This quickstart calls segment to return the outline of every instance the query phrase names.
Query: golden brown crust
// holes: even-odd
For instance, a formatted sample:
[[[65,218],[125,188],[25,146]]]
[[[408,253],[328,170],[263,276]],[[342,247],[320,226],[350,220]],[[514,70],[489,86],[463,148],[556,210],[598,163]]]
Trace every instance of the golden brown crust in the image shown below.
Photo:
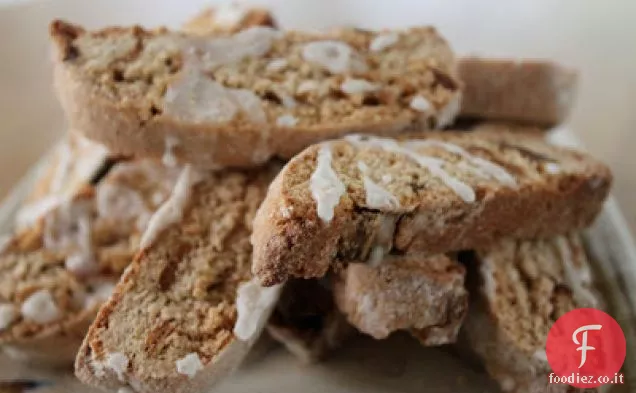
[[[445,170],[474,190],[475,203],[466,202],[455,192],[409,157],[373,147],[357,147],[347,141],[337,141],[308,148],[289,162],[273,183],[255,221],[253,271],[266,286],[280,282],[291,276],[308,278],[323,276],[331,264],[340,261],[365,260],[370,251],[368,244],[386,219],[397,221],[392,240],[393,248],[399,252],[424,252],[429,255],[490,244],[504,236],[520,238],[549,236],[588,226],[598,213],[609,190],[612,178],[608,167],[585,154],[549,145],[538,137],[502,132],[488,132],[483,129],[476,133],[422,134],[420,138],[454,143],[472,154],[502,166],[515,178],[516,186],[508,186],[499,181],[487,181],[468,174],[462,159],[442,149],[429,148],[425,154],[443,158],[446,163]],[[309,187],[316,165],[316,157],[323,146],[329,146],[334,158],[331,162],[346,191],[334,208],[333,220],[327,224],[318,216],[316,204]],[[399,208],[370,209],[365,201],[365,188],[356,165],[361,159],[369,166],[374,181],[381,182],[383,176],[388,175],[393,179],[384,186],[401,202]]]
[[[474,117],[495,120],[507,120],[549,126],[561,123],[566,119],[572,107],[577,87],[577,73],[558,64],[545,61],[494,59],[466,57],[458,60],[459,75],[465,86],[462,103],[461,116]]]
[[[203,167],[248,167],[261,164],[271,157],[289,158],[310,144],[354,132],[394,135],[406,129],[430,127],[432,123],[450,121],[458,108],[460,85],[454,78],[454,58],[445,41],[431,28],[415,28],[410,35],[401,33],[396,49],[386,50],[387,54],[370,52],[367,47],[377,33],[348,31],[321,36],[292,32],[274,42],[271,50],[262,58],[252,58],[241,63],[217,66],[209,71],[224,88],[239,88],[253,91],[260,101],[267,121],[261,123],[248,119],[242,114],[230,121],[216,121],[190,122],[165,112],[164,97],[167,88],[188,75],[184,70],[191,60],[186,60],[177,42],[200,45],[198,40],[213,40],[167,32],[139,31],[135,28],[108,30],[90,33],[61,22],[54,22],[50,30],[58,50],[55,59],[55,81],[60,100],[72,125],[90,138],[99,141],[116,153],[159,158],[165,153],[166,137],[176,137],[179,141],[174,153],[178,161],[194,163]],[[303,60],[301,53],[306,43],[317,40],[335,40],[347,43],[368,57],[369,71],[331,74],[316,64]],[[171,43],[152,60],[165,55],[166,65],[155,63],[140,65],[136,63],[134,73],[148,73],[129,78],[127,69],[141,54],[166,46],[164,39]],[[372,92],[344,94],[342,85],[348,77],[367,80],[381,87]],[[114,40],[112,45],[121,51],[109,57],[107,49],[91,56],[91,39]],[[391,61],[416,73],[411,78],[395,79],[387,70]],[[418,95],[423,95],[430,108],[423,112],[410,108],[410,102]],[[266,69],[271,62],[288,56],[286,70],[272,71]],[[319,83],[317,90],[302,93],[298,90],[302,82],[310,80]],[[285,115],[298,122],[291,126],[278,123]],[[404,53],[419,53],[409,58]],[[289,97],[296,103],[288,105]]]

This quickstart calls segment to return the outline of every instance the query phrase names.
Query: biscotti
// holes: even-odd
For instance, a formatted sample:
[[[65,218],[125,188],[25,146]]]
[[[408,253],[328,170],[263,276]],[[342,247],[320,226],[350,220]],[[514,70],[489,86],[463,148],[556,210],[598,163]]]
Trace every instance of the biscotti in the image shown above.
[[[573,104],[577,86],[577,72],[554,63],[545,61],[498,59],[467,57],[458,60],[459,75],[464,85],[461,116],[522,122],[541,125],[547,127],[563,122],[567,117]]]
[[[464,87],[460,113],[461,117],[495,120],[515,121],[547,127],[564,122],[572,109],[578,85],[577,72],[553,62],[536,60],[499,59],[472,57],[458,58],[459,77]],[[255,25],[275,26],[273,15],[265,10],[257,8],[248,8],[233,4],[215,9],[206,9],[185,24],[182,30],[192,33],[206,35],[226,31],[238,31]],[[353,28],[337,28],[337,31],[348,30],[356,30]]]
[[[610,188],[611,174],[606,166],[584,153],[552,146],[537,136],[506,132],[488,132],[484,128],[474,133],[419,133],[416,139],[397,140],[364,136],[353,136],[312,146],[293,158],[275,179],[255,220],[253,237],[254,257],[253,271],[266,286],[279,283],[291,276],[308,278],[324,276],[331,264],[366,261],[368,257],[390,252],[423,252],[429,255],[471,248],[492,243],[504,235],[515,238],[546,237],[587,226],[597,215]]]
[[[182,26],[181,30],[190,34],[209,35],[228,32],[233,33],[255,26],[263,26],[276,27],[276,23],[272,15],[265,9],[253,7],[248,7],[244,4],[230,3],[226,3],[214,8],[209,8],[205,9],[189,20]]]
[[[100,311],[98,316],[90,328],[76,360],[76,375],[85,383],[109,390],[128,388],[140,393],[176,393],[204,391],[235,368],[258,336],[277,300],[280,288],[263,288],[250,277],[251,248],[249,238],[253,217],[277,168],[268,167],[254,172],[200,172],[186,166],[182,171],[170,197],[152,217],[141,240],[140,250],[116,287],[113,295]]]
[[[83,188],[97,181],[107,168],[112,157],[104,147],[72,133],[68,133],[56,146],[44,166],[39,171],[30,192],[16,216],[16,227],[24,229],[31,226],[41,217],[49,211],[75,196],[75,194]]]
[[[503,240],[490,247],[482,248],[477,251],[474,266],[478,279],[475,284],[478,295],[473,298],[462,332],[471,348],[483,361],[489,374],[499,383],[503,391],[520,393],[565,392],[583,391],[563,385],[549,385],[548,374],[552,371],[547,361],[545,348],[548,331],[560,316],[576,308],[602,306],[601,299],[593,287],[591,271],[580,236],[575,233],[542,240]]]
[[[179,161],[202,167],[249,167],[262,164],[272,157],[289,158],[313,143],[353,132],[394,135],[409,129],[439,128],[450,124],[459,110],[461,90],[456,78],[454,56],[446,42],[433,28],[425,27],[401,31],[369,32],[354,30],[329,33],[284,32],[262,26],[250,28],[233,35],[201,37],[163,30],[148,31],[139,27],[112,28],[94,32],[56,20],[51,24],[50,31],[56,50],[54,62],[57,91],[70,123],[87,137],[102,143],[115,153],[159,158],[169,149]]]
[[[176,176],[176,171],[151,162],[118,162],[97,185],[85,187],[73,197],[49,211],[32,226],[14,235],[0,255],[0,345],[17,357],[36,363],[68,366],[72,363],[84,336],[99,307],[109,296],[120,275],[132,258],[139,242],[141,233],[147,224],[152,213],[169,195]]]
[[[343,345],[346,340],[355,334],[355,330],[338,310],[335,305],[330,280],[326,279],[314,279],[310,280],[294,279],[286,283],[278,303],[267,325],[267,331],[273,339],[279,342],[302,362],[308,364],[323,360],[334,351]]]
[[[465,268],[455,260],[444,255],[437,255],[425,258],[414,255],[388,257],[383,260],[369,263],[350,263],[341,274],[337,275],[334,293],[338,308],[347,316],[347,320],[360,331],[378,339],[383,339],[396,330],[409,330],[425,345],[430,346],[454,343],[468,308],[468,293],[464,286]]]

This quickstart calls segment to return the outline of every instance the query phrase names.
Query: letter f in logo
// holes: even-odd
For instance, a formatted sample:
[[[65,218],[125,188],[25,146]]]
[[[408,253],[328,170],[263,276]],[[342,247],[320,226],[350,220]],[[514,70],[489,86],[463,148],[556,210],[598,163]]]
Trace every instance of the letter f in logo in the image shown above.
[[[580,345],[576,350],[582,352],[581,358],[581,362],[578,368],[581,368],[585,364],[586,360],[586,355],[588,350],[594,350],[597,348],[587,345],[588,341],[588,330],[602,330],[602,325],[598,325],[588,325],[582,326],[577,329],[573,332],[572,339],[575,344]],[[577,335],[582,332],[582,343],[577,339]]]

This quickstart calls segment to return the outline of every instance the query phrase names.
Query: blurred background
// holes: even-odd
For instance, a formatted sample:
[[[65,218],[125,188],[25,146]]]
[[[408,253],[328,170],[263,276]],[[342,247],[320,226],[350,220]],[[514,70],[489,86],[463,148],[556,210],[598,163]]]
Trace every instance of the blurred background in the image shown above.
[[[636,192],[636,61],[636,0],[508,0],[264,0],[241,2],[266,6],[273,10],[283,28],[322,28],[346,24],[370,28],[397,27],[421,24],[435,24],[458,53],[506,57],[549,58],[580,70],[580,88],[577,102],[567,127],[571,128],[589,150],[611,166],[616,178],[614,190],[633,232],[636,228],[636,204],[632,202]],[[52,92],[47,31],[49,21],[54,18],[63,18],[92,27],[114,24],[168,25],[176,28],[203,7],[220,3],[220,1],[186,0],[53,0],[45,1],[0,0],[0,147],[0,199],[64,131],[64,118]]]

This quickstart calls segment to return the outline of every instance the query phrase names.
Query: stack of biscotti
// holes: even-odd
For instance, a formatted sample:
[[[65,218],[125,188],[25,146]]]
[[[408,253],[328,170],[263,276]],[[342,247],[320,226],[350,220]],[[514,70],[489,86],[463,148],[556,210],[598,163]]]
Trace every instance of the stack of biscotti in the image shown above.
[[[122,237],[129,240],[122,266],[128,266],[90,327],[76,358],[76,375],[87,384],[123,392],[192,392],[208,388],[235,368],[270,319],[266,330],[306,362],[320,359],[356,329],[379,339],[404,329],[426,346],[454,343],[471,306],[466,269],[456,252],[492,247],[510,238],[532,242],[582,229],[595,218],[612,182],[607,168],[585,154],[551,146],[542,140],[542,129],[480,122],[490,120],[521,121],[543,125],[561,121],[569,105],[553,109],[555,89],[523,90],[524,78],[511,71],[505,87],[486,77],[474,77],[475,88],[495,99],[473,95],[476,105],[461,102],[470,80],[443,38],[431,27],[376,32],[347,28],[323,33],[285,32],[272,27],[274,19],[260,12],[225,9],[204,13],[180,32],[117,26],[93,32],[58,20],[51,24],[57,91],[73,131],[105,146],[111,156],[134,157],[128,162],[115,164],[93,187],[100,189],[121,165],[152,165],[157,179],[167,179],[172,189],[156,204],[126,217]],[[78,252],[70,246],[56,263],[61,276],[68,273],[67,261]],[[139,180],[131,188],[144,199],[152,189]],[[457,115],[479,118],[478,125],[458,126]],[[544,102],[529,114],[518,109],[528,100]],[[51,296],[35,305],[50,311],[60,301]],[[44,222],[59,211],[57,206],[37,221]],[[40,249],[8,250],[19,256]],[[115,190],[110,196],[131,195],[130,190]],[[276,159],[289,160],[281,171]],[[11,310],[21,303],[13,294]],[[485,70],[494,68],[490,61],[482,61]],[[82,277],[80,287],[91,281]]]

